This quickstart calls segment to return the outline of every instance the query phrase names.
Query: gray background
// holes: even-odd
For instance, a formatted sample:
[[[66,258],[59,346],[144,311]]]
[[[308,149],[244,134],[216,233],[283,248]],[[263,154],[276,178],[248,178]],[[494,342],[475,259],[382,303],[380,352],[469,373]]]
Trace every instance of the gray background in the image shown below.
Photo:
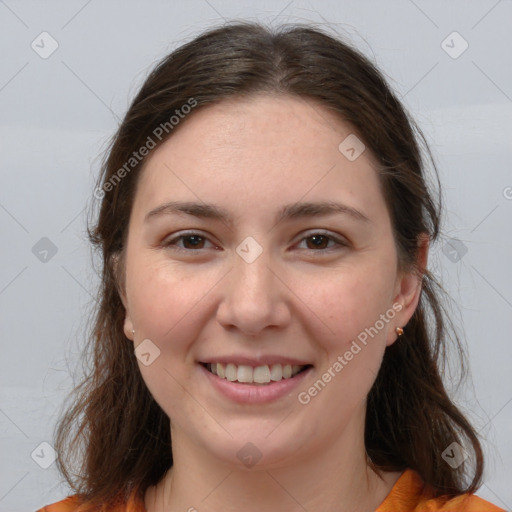
[[[506,0],[435,2],[399,0],[386,2],[276,0],[259,2],[210,0],[133,2],[85,0],[35,2],[0,0],[0,35],[2,59],[0,70],[0,152],[1,156],[0,223],[2,238],[0,266],[1,355],[0,360],[0,511],[26,511],[63,498],[69,490],[60,482],[51,453],[52,431],[65,395],[74,383],[72,377],[97,283],[85,234],[85,224],[101,153],[141,82],[158,59],[207,27],[232,18],[257,19],[268,23],[313,22],[332,27],[377,62],[428,137],[440,169],[446,203],[446,220],[442,241],[431,251],[431,264],[458,306],[453,312],[469,349],[472,378],[456,395],[484,438],[488,464],[484,483],[478,494],[509,510],[512,506],[510,479],[512,472],[512,339],[512,275],[510,271],[512,196],[511,148],[512,80],[509,51],[512,47],[512,1]],[[40,57],[55,43],[41,32],[47,31],[59,46],[48,58]]]

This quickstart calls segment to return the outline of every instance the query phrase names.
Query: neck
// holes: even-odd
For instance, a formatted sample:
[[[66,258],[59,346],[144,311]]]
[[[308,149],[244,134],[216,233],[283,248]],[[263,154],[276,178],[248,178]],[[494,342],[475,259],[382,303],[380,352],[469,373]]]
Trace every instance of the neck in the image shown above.
[[[375,510],[385,498],[400,475],[399,473],[384,473],[381,478],[368,465],[362,435],[355,437],[355,433],[365,431],[355,424],[321,450],[316,449],[314,453],[279,464],[259,468],[259,464],[248,470],[220,460],[191,441],[183,431],[176,427],[172,429],[173,458],[174,464],[157,486],[150,488],[146,494],[145,503],[147,512],[207,511],[216,512],[231,510],[243,510],[247,512],[259,512],[263,510],[278,510],[284,512],[310,511],[337,512],[370,512]]]

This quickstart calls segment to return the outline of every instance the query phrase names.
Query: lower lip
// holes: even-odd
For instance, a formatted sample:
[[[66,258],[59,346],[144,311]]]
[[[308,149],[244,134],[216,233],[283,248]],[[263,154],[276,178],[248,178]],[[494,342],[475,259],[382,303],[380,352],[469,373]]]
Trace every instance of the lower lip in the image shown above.
[[[235,402],[245,404],[260,404],[275,401],[289,394],[302,383],[313,367],[310,367],[291,378],[273,381],[268,384],[247,384],[236,382],[232,382],[226,379],[221,378],[207,370],[203,365],[199,364],[201,370],[206,376],[213,387],[229,399]]]

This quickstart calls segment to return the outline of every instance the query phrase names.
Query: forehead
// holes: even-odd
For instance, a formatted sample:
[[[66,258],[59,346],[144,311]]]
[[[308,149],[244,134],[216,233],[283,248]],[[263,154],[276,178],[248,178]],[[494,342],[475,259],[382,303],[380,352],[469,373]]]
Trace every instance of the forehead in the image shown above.
[[[303,197],[307,200],[344,198],[351,201],[368,204],[368,209],[378,205],[380,193],[375,159],[366,148],[357,159],[349,159],[339,145],[356,136],[352,127],[333,112],[314,100],[289,96],[272,96],[260,95],[247,98],[228,99],[200,108],[183,121],[178,130],[147,157],[140,179],[138,199],[153,207],[159,202],[169,201],[169,197],[186,200],[193,198],[210,202],[214,200],[253,208],[297,201]]]
[[[287,95],[273,95],[259,94],[253,96],[224,99],[217,103],[201,107],[192,112],[189,118],[185,118],[180,127],[163,146],[177,144],[192,137],[197,137],[195,143],[205,150],[211,149],[217,152],[221,148],[232,151],[249,149],[253,146],[262,146],[281,149],[294,146],[297,151],[302,147],[324,145],[337,148],[340,141],[356,131],[333,110],[328,109],[318,101],[310,98]]]

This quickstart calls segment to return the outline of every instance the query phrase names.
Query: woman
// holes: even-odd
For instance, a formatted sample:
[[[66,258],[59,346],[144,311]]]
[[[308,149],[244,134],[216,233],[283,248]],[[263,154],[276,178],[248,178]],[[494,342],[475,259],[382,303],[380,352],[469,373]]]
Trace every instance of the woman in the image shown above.
[[[95,196],[102,199],[98,221],[90,236],[103,255],[103,280],[93,339],[94,363],[90,377],[77,389],[77,400],[59,424],[56,441],[59,467],[76,494],[40,510],[48,512],[87,511],[269,510],[292,511],[497,511],[501,509],[474,495],[483,477],[483,455],[475,430],[446,394],[440,375],[447,333],[435,281],[427,269],[428,248],[439,234],[439,204],[427,189],[420,133],[372,64],[349,46],[317,30],[299,26],[272,31],[257,24],[237,23],[208,31],[165,58],[148,77],[115,136]],[[77,471],[72,461],[81,456]]]

